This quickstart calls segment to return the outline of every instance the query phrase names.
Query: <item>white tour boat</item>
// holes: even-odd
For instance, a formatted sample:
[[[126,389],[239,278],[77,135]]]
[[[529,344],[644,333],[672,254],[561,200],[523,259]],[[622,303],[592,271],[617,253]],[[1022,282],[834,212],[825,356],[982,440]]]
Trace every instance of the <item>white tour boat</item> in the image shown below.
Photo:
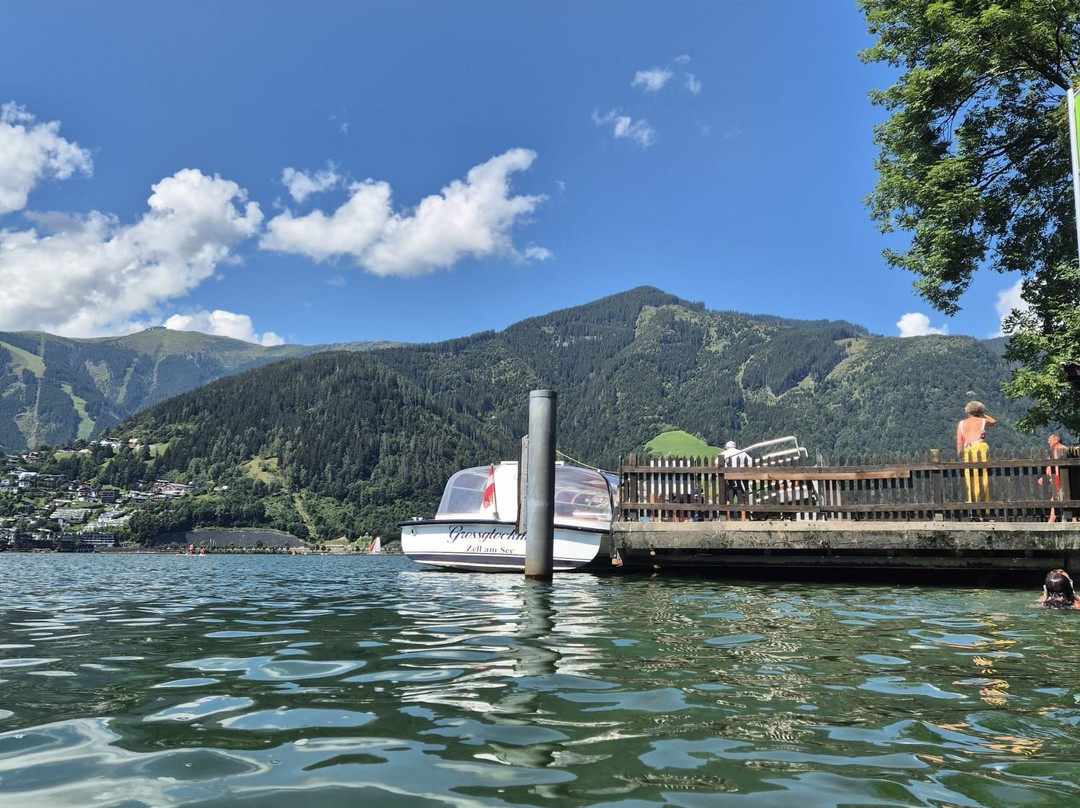
[[[462,570],[524,572],[526,545],[525,534],[519,528],[519,463],[505,461],[496,465],[468,468],[454,474],[448,481],[435,517],[401,522],[401,546],[404,554],[421,564]],[[594,562],[605,563],[611,547],[611,524],[617,513],[618,479],[615,475],[559,462],[555,467],[553,570],[558,572],[581,568]]]

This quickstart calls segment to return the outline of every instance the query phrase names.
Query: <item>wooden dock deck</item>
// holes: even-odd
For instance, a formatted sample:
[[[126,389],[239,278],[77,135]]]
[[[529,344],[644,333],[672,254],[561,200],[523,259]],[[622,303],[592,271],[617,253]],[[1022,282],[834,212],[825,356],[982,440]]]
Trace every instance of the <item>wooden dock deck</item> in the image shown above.
[[[915,456],[845,460],[828,464],[776,465],[734,469],[697,459],[624,460],[620,469],[620,517],[613,529],[613,549],[626,569],[672,570],[750,577],[1002,583],[1025,586],[1039,585],[1048,568],[1062,567],[1080,575],[1080,501],[1071,494],[1080,491],[1080,455],[1052,460],[1043,453],[997,453],[980,463],[947,458],[936,452]]]

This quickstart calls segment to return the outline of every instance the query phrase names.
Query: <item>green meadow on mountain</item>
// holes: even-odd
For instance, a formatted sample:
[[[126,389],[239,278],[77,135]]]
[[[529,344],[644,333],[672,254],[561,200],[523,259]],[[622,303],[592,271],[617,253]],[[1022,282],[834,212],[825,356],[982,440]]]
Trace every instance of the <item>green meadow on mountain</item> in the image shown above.
[[[723,451],[720,447],[710,445],[705,441],[682,430],[669,430],[656,436],[646,443],[643,451],[650,456],[663,457],[698,458],[714,458]]]
[[[120,484],[160,478],[202,482],[204,495],[165,514],[150,510],[131,525],[136,534],[201,525],[268,525],[320,539],[368,534],[393,535],[396,520],[433,513],[444,479],[459,467],[517,457],[519,439],[527,428],[528,391],[545,387],[558,393],[558,448],[573,459],[608,468],[664,433],[679,429],[704,445],[721,446],[729,438],[743,444],[794,433],[813,455],[846,456],[951,447],[956,422],[968,398],[979,397],[999,420],[990,438],[994,447],[1038,446],[1039,440],[1011,428],[1023,403],[1004,400],[998,389],[1008,374],[998,342],[943,336],[904,339],[876,336],[849,322],[792,320],[714,311],[648,287],[640,289],[445,343],[388,347],[380,350],[320,352],[235,373],[144,409],[111,432],[157,446],[151,459],[124,452],[92,471],[99,481]]]

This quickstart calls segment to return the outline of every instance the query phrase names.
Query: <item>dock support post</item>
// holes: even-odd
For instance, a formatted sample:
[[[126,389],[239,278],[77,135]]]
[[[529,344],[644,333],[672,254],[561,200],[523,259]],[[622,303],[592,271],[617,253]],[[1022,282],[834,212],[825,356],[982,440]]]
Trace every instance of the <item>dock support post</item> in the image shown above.
[[[935,467],[930,472],[929,484],[930,486],[930,501],[936,505],[942,505],[945,501],[943,474],[941,466],[941,458],[939,449],[932,449],[930,452],[930,461]],[[935,509],[933,516],[935,521],[942,521],[946,518],[944,510]]]
[[[526,517],[527,531],[524,575],[528,579],[553,580],[554,522],[555,427],[556,393],[550,390],[534,390],[530,392],[529,411],[529,445],[526,476]]]

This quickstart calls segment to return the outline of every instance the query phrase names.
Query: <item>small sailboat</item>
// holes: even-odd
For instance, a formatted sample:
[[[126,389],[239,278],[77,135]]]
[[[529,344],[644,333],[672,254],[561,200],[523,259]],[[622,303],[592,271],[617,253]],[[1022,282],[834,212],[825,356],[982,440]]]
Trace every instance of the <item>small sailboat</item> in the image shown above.
[[[381,543],[381,537],[375,537],[369,545],[367,550],[368,554],[382,554]]]

